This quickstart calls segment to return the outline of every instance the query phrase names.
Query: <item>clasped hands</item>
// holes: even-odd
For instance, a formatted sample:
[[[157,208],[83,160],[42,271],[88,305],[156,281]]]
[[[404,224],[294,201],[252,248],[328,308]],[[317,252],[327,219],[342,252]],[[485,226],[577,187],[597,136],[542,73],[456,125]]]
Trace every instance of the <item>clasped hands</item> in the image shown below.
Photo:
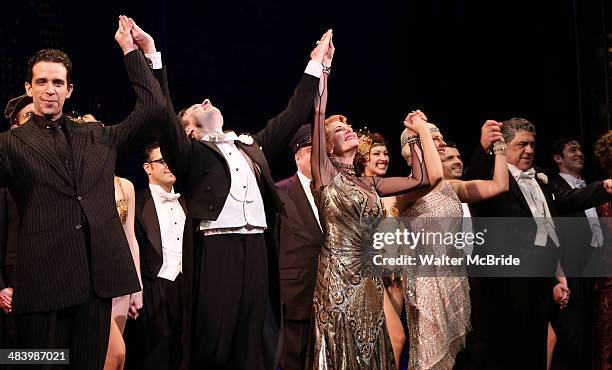
[[[152,54],[156,52],[155,44],[153,38],[136,24],[132,18],[121,15],[118,21],[118,28],[115,35],[115,39],[121,48],[124,54],[125,55],[132,51],[140,48],[146,54]]]

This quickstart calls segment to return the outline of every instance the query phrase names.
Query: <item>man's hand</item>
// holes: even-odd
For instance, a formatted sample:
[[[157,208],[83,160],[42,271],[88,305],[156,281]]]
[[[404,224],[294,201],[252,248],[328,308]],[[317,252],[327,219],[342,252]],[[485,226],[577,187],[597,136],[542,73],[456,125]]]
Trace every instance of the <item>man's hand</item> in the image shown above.
[[[487,120],[484,124],[481,129],[481,137],[480,141],[481,145],[485,152],[489,152],[493,144],[494,143],[499,140],[502,140],[503,138],[501,131],[502,123],[492,120]]]
[[[424,114],[419,110],[411,112],[407,115],[404,121],[404,125],[408,130],[409,135],[421,135],[424,131],[428,129],[426,118]]]
[[[12,302],[13,288],[9,287],[8,287],[1,290],[0,291],[0,309],[6,314],[10,314],[12,311]]]
[[[311,59],[322,64],[327,53],[330,45],[333,32],[330,28],[321,38],[317,43],[317,46],[313,50],[310,55]],[[333,58],[333,51],[331,51],[331,55]],[[330,61],[331,63],[331,58]]]
[[[137,319],[139,315],[139,311],[143,306],[142,290],[138,292],[134,293],[133,292],[130,296],[129,302],[128,317],[132,319]]]
[[[146,54],[154,54],[156,51],[154,40],[149,34],[144,31],[136,24],[132,18],[128,18],[128,24],[131,28],[131,33],[134,41],[137,47],[141,49]]]
[[[612,195],[612,179],[607,179],[603,181],[604,188],[608,193],[608,194]]]
[[[131,28],[129,25],[128,18],[123,15],[119,17],[118,28],[115,35],[115,39],[121,48],[124,54],[125,55],[132,51],[138,49],[134,42],[133,38],[131,34]]]
[[[570,291],[566,284],[567,283],[559,282],[553,289],[553,298],[555,302],[559,304],[561,309],[565,308],[567,306],[569,299]]]

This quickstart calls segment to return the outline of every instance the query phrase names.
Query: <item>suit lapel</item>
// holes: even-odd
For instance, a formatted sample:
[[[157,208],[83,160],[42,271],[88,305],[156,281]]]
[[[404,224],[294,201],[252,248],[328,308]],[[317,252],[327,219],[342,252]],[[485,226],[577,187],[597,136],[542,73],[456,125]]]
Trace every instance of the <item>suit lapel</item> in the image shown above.
[[[25,124],[18,128],[11,130],[10,133],[14,135],[30,147],[42,157],[54,168],[56,172],[64,178],[71,186],[73,181],[64,165],[58,156],[54,147],[50,143],[49,138],[44,135],[42,130],[31,120]]]
[[[313,210],[311,205],[308,199],[297,174],[292,177],[291,192],[295,202],[298,208],[298,210],[302,211],[307,209],[311,211],[308,212],[309,216],[304,218],[305,221],[310,224],[309,226],[311,230],[321,230],[319,225],[314,214],[315,210]]]
[[[197,141],[208,147],[214,151],[220,156],[223,158],[224,158],[224,156],[217,146],[213,143],[208,141]]]
[[[253,162],[256,166],[255,170],[258,180],[265,180],[269,185],[274,183],[270,175],[270,171],[266,160],[262,152],[257,143],[250,145],[246,145],[238,141],[234,141],[235,145],[245,153]]]
[[[150,243],[160,256],[162,256],[162,245],[160,227],[158,217],[153,199],[149,192],[147,192],[147,198],[143,206],[142,211],[140,218],[142,222],[142,225],[148,238]]]
[[[510,192],[516,197],[519,202],[528,213],[533,216],[530,208],[517,182],[514,178],[514,177],[509,171],[509,184]]]

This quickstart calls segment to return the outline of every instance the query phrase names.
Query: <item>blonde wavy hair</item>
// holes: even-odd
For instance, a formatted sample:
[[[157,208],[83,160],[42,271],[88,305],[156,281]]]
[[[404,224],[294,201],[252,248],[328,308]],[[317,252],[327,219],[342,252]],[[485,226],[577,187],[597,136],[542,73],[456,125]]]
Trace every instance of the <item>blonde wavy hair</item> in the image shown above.
[[[351,127],[348,121],[346,116],[338,114],[335,114],[325,119],[324,124],[326,139],[326,152],[331,153],[334,147],[332,139],[331,139],[333,135],[333,131],[331,127],[331,124],[339,121],[346,124]]]

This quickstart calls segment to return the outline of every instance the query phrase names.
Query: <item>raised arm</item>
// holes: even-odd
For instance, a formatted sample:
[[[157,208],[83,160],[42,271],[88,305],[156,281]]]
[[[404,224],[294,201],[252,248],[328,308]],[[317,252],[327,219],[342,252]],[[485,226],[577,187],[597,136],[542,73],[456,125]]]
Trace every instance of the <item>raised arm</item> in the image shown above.
[[[322,37],[310,55],[311,59],[308,64],[299,84],[296,88],[286,108],[279,114],[267,122],[266,127],[253,136],[262,149],[264,154],[269,161],[284,148],[301,125],[305,123],[311,111],[311,109],[321,77],[324,60],[332,35],[332,30],[328,30]],[[325,60],[327,67],[331,65],[333,54],[332,52],[331,57]]]
[[[509,187],[508,170],[506,156],[505,144],[501,138],[500,144],[493,145],[493,151],[495,155],[495,160],[494,171],[492,180],[473,180],[469,181],[455,180],[448,180],[453,187],[459,198],[462,202],[469,203],[476,203],[493,197],[501,193],[508,191]]]
[[[138,49],[131,34],[131,28],[128,18],[124,16],[120,16],[118,29],[115,35],[116,40],[124,54],[124,62],[131,82],[137,97],[135,105],[131,113],[117,125],[109,126],[105,128],[110,139],[116,143],[119,157],[143,144],[153,133],[154,129],[158,127],[165,116],[166,110],[166,103],[159,84],[155,79],[142,53]]]
[[[491,149],[494,143],[500,140],[503,140],[503,136],[501,132],[502,123],[491,120],[487,120],[481,129],[481,135],[480,144],[475,150],[472,155],[468,166],[463,177],[467,180],[491,179],[491,172],[494,168],[494,162],[491,156],[487,154]]]
[[[314,118],[312,138],[311,167],[313,179],[313,189],[317,190],[324,186],[328,185],[337,172],[331,163],[327,155],[327,147],[325,129],[324,124],[328,94],[328,73],[323,73],[320,81],[317,95],[314,101]],[[328,31],[319,42],[317,47],[326,50],[325,53],[332,57],[334,52],[331,33]]]
[[[427,124],[425,115],[421,111],[416,111],[408,114],[404,122],[409,134],[409,139],[410,150],[412,161],[411,165],[412,169],[410,176],[406,177],[395,177],[379,179],[375,181],[375,186],[380,196],[398,195],[397,202],[402,203],[411,202],[421,197],[426,194],[439,184],[442,178],[442,168],[440,159]],[[420,139],[420,145],[417,144]]]
[[[311,164],[314,191],[320,188],[328,185],[337,173],[337,170],[333,167],[327,154],[327,144],[324,124],[328,91],[327,90],[327,84],[328,74],[324,73],[321,79],[319,90],[319,96],[315,98],[315,107],[313,128],[312,141]]]

